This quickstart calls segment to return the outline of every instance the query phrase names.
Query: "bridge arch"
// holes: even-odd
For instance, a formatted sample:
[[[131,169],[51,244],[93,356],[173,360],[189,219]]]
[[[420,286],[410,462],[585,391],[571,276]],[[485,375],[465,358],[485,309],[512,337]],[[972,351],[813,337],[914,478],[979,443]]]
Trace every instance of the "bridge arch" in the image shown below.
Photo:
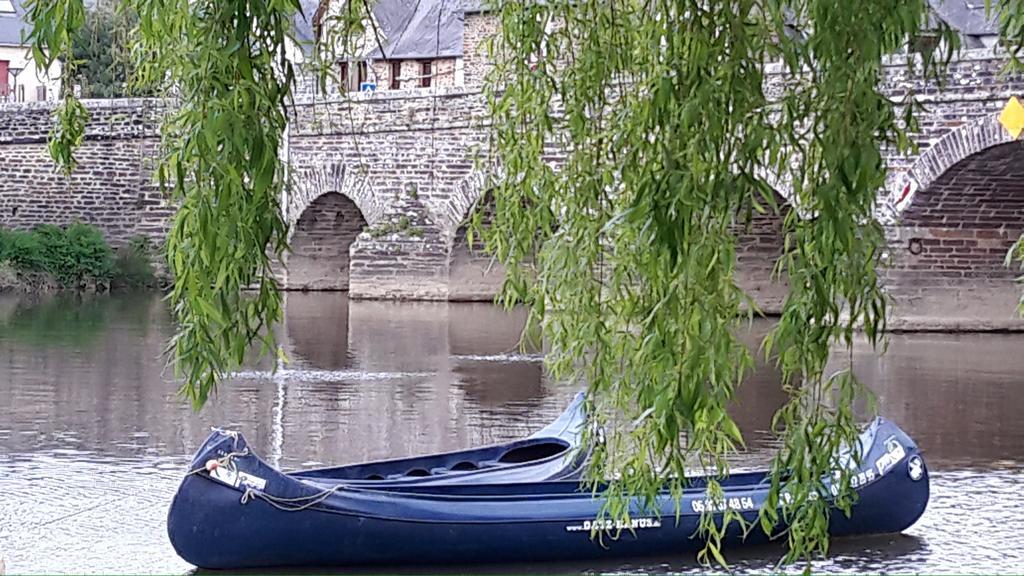
[[[949,133],[916,160],[891,197],[894,217],[888,230],[890,264],[885,272],[886,283],[893,296],[901,327],[913,329],[917,324],[952,329],[1024,329],[1016,313],[1020,291],[1014,280],[1020,270],[1004,265],[1008,251],[1024,230],[1024,141],[1014,141],[993,116],[986,116]]]
[[[381,222],[385,207],[374,195],[368,178],[355,167],[339,162],[326,162],[315,164],[294,164],[290,167],[291,183],[284,206],[285,218],[289,225],[289,236],[294,233],[295,225],[310,205],[323,195],[330,193],[338,193],[352,201],[371,227]]]
[[[1012,138],[1000,124],[998,120],[998,114],[991,114],[978,118],[947,133],[918,157],[907,171],[894,177],[881,209],[881,219],[886,222],[899,221],[903,214],[922,193],[926,193],[933,183],[957,164],[987,149],[1011,142]]]
[[[437,223],[445,240],[451,245],[458,230],[464,223],[476,205],[489,189],[489,183],[492,178],[500,177],[500,165],[495,161],[488,167],[475,169],[455,184],[437,219]]]
[[[382,208],[375,200],[365,179],[345,165],[337,163],[328,163],[320,166],[292,166],[292,184],[285,205],[285,216],[289,226],[289,241],[291,250],[285,260],[287,271],[284,287],[294,290],[347,290],[349,286],[349,268],[352,246],[366,227],[380,220]]]
[[[438,219],[443,236],[448,248],[448,299],[454,301],[490,301],[499,292],[505,278],[505,268],[483,250],[482,242],[476,237],[471,244],[468,237],[468,224],[470,215],[476,210],[483,209],[486,222],[493,218],[494,200],[489,191],[489,183],[500,169],[496,163],[489,169],[475,170],[457,184],[446,205],[446,212]]]

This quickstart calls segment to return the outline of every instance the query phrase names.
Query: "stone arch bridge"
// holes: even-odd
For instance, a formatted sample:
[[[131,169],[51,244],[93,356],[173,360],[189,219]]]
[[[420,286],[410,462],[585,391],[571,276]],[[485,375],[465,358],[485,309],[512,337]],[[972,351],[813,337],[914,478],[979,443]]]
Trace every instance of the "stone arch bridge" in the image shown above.
[[[463,223],[484,194],[487,118],[484,100],[477,87],[429,91],[396,91],[354,96],[348,101],[304,102],[296,105],[287,143],[293,184],[282,204],[291,227],[293,250],[281,275],[287,287],[300,290],[349,290],[352,297],[448,300],[491,299],[504,273],[485,256],[467,246]],[[893,327],[908,329],[1022,329],[1014,309],[1021,289],[1002,262],[1007,250],[1024,228],[1024,142],[1013,142],[994,119],[1011,95],[1024,95],[1024,78],[1000,74],[1005,61],[988,50],[966,51],[950,66],[945,88],[912,81],[901,58],[894,58],[884,73],[885,89],[896,99],[912,92],[925,107],[916,155],[890,157],[891,183],[882,193],[879,215],[889,236],[885,281],[896,303]],[[45,145],[51,122],[48,104],[8,104],[0,107],[0,157],[5,165],[0,187],[0,227],[27,227],[46,222],[62,224],[76,219],[97,224],[115,244],[139,235],[162,239],[171,211],[150,178],[162,110],[158,102],[143,100],[88,101],[92,116],[79,157],[81,164],[69,181],[53,173]],[[740,239],[739,278],[767,311],[777,310],[787,288],[770,280],[771,262],[781,249],[780,222],[762,217]]]

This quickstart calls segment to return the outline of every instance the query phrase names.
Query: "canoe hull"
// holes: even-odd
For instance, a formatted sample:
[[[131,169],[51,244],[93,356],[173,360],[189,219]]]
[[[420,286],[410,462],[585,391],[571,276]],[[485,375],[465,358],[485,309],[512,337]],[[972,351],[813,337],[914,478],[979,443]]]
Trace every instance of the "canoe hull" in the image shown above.
[[[658,502],[662,517],[635,509],[633,531],[623,530],[615,540],[609,532],[600,539],[592,538],[591,526],[602,502],[581,491],[577,482],[544,482],[527,484],[414,487],[369,490],[349,487],[328,494],[283,475],[251,456],[238,466],[266,485],[259,489],[241,482],[236,488],[201,473],[187,476],[172,505],[167,525],[173,546],[184,559],[205,568],[503,562],[581,560],[669,554],[699,549],[704,543],[694,538],[702,506],[706,506],[702,490],[687,491],[681,502],[682,512],[677,523],[672,499],[666,496]],[[858,487],[859,500],[849,518],[836,511],[831,518],[832,534],[842,536],[898,532],[912,525],[925,509],[929,495],[927,471],[915,444],[893,425],[876,423],[875,431],[886,438],[873,438],[861,469],[865,479],[870,469],[876,476]],[[755,520],[768,490],[763,482],[759,484],[727,486],[724,505],[741,512],[749,520]],[[767,538],[756,528],[744,540],[735,528],[727,540],[727,545],[763,543]]]

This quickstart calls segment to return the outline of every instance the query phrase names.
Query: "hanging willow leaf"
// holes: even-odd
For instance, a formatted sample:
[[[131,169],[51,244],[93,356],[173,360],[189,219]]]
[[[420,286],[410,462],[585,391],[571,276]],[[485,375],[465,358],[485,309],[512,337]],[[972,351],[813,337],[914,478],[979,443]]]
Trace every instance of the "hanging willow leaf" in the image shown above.
[[[774,531],[781,520],[789,526],[787,560],[810,559],[827,551],[828,500],[823,481],[835,469],[834,453],[857,434],[853,403],[870,395],[848,371],[829,377],[824,373],[834,344],[850,346],[858,326],[877,344],[885,326],[885,300],[876,274],[884,234],[873,218],[876,195],[886,182],[882,147],[906,151],[909,140],[899,106],[881,93],[882,58],[905,48],[928,22],[925,0],[877,0],[847,4],[819,0],[710,2],[675,0],[588,2],[497,2],[501,30],[489,48],[497,62],[487,93],[494,124],[493,151],[507,178],[493,178],[494,218],[489,228],[475,222],[486,246],[510,270],[504,301],[529,303],[549,342],[548,364],[555,376],[584,375],[607,436],[594,458],[593,479],[613,479],[605,492],[611,501],[635,494],[650,502],[666,483],[675,495],[686,471],[728,474],[728,455],[743,444],[728,407],[752,359],[738,337],[751,300],[735,282],[737,235],[753,210],[773,212],[782,217],[785,249],[776,268],[791,288],[778,323],[763,342],[764,352],[778,362],[789,399],[773,420],[783,447],[771,466],[772,493],[757,530]],[[724,564],[720,548],[731,515],[718,522],[706,515],[700,527],[707,544],[698,559]],[[566,152],[563,164],[554,171],[543,156],[553,143]],[[776,191],[798,209],[780,214],[771,189],[781,180],[790,184]],[[931,57],[923,73],[938,78],[945,58]],[[847,490],[833,501],[847,511],[853,497]],[[609,503],[604,514],[625,514],[625,505]],[[944,30],[946,45],[955,47],[956,39]],[[709,499],[720,484],[708,482]]]
[[[833,469],[832,453],[856,433],[852,407],[866,392],[850,372],[824,374],[832,345],[850,345],[857,326],[876,344],[885,330],[885,304],[876,273],[883,233],[872,217],[876,193],[886,181],[881,149],[906,150],[919,106],[890,102],[879,90],[882,57],[908,46],[927,22],[926,0],[873,0],[839,3],[822,0],[619,0],[605,1],[497,2],[502,29],[489,50],[497,63],[486,94],[493,117],[492,150],[503,168],[491,187],[496,208],[490,227],[474,216],[475,233],[509,270],[502,302],[530,304],[529,326],[540,326],[549,345],[548,367],[557,376],[583,376],[590,388],[589,400],[608,433],[594,455],[593,478],[610,478],[604,515],[627,516],[626,495],[640,495],[648,504],[665,485],[678,500],[686,472],[694,467],[721,477],[729,472],[727,456],[743,444],[727,408],[752,359],[736,335],[753,313],[751,299],[735,282],[736,234],[752,211],[780,212],[771,189],[782,180],[791,210],[784,213],[784,251],[775,268],[791,287],[777,325],[763,342],[763,351],[779,363],[789,399],[772,421],[783,446],[772,467],[771,490],[757,530],[773,531],[780,520],[787,522],[788,561],[827,552],[828,509],[821,479]],[[285,182],[280,146],[296,72],[287,57],[297,0],[124,0],[139,14],[135,60],[141,85],[162,87],[176,100],[163,129],[164,152],[156,175],[179,205],[168,243],[169,264],[176,278],[171,298],[179,329],[170,347],[189,398],[200,407],[227,371],[239,365],[253,341],[274,347],[269,326],[281,316],[280,299],[270,263],[287,248],[279,201]],[[64,56],[64,94],[50,151],[62,169],[71,171],[87,118],[71,89],[70,41],[84,20],[83,0],[28,0],[34,60],[47,65]],[[349,1],[321,16],[313,65],[323,88],[338,55],[349,55],[368,43],[369,1]],[[1024,37],[1024,0],[1002,0],[996,7],[1003,38],[1017,68]],[[720,547],[729,516],[720,524],[705,516],[700,528],[709,545],[700,558],[724,564]],[[943,30],[945,53],[923,55],[924,75],[937,78],[957,42]],[[553,147],[567,152],[558,169],[545,160]],[[846,489],[834,501],[848,511],[853,497]],[[1014,254],[1024,260],[1024,240]],[[709,497],[721,487],[711,480]]]

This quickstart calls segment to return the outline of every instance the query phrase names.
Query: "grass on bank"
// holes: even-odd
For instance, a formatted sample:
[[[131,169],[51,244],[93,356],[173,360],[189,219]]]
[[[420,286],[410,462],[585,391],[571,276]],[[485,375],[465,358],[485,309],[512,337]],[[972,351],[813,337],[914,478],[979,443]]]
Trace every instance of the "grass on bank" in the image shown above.
[[[67,290],[104,291],[112,289],[140,289],[157,287],[157,281],[152,262],[152,248],[146,238],[138,238],[114,251],[96,226],[76,222],[65,227],[44,224],[29,231],[0,229],[0,290],[43,291]]]

